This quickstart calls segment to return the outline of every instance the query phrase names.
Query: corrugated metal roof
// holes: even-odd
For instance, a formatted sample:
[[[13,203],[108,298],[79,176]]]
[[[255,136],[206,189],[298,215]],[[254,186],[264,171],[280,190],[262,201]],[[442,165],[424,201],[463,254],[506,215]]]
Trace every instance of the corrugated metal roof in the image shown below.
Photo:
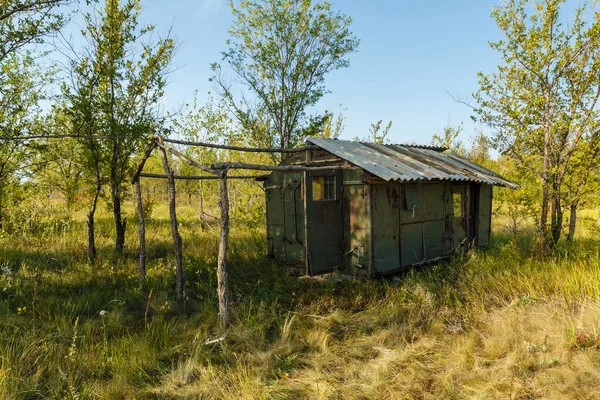
[[[396,181],[403,182],[440,180],[445,181],[474,182],[506,187],[517,189],[518,185],[487,169],[465,158],[452,153],[445,153],[442,148],[408,145],[388,145],[319,138],[309,138],[307,141],[361,168],[386,181]]]

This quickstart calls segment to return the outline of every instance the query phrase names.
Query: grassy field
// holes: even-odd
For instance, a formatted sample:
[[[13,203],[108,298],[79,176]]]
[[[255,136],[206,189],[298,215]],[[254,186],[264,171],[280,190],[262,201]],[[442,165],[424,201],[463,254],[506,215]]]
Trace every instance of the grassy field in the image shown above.
[[[174,301],[174,266],[166,208],[157,206],[148,228],[149,265],[147,286],[138,285],[135,220],[128,225],[128,247],[123,257],[113,255],[109,215],[100,215],[98,226],[100,255],[96,264],[88,263],[85,252],[85,227],[82,210],[71,220],[41,223],[32,234],[3,235],[0,244],[0,399],[80,398],[217,399],[328,399],[597,398],[600,388],[600,240],[588,238],[560,248],[555,258],[540,258],[532,251],[527,234],[515,240],[497,231],[492,248],[455,256],[454,260],[389,279],[349,281],[332,277],[325,280],[302,280],[286,275],[277,264],[266,257],[263,229],[233,228],[230,251],[230,274],[233,303],[232,325],[222,344],[204,345],[205,340],[220,336],[217,320],[216,277],[217,231],[200,232],[192,208],[181,210],[187,301],[179,308]]]

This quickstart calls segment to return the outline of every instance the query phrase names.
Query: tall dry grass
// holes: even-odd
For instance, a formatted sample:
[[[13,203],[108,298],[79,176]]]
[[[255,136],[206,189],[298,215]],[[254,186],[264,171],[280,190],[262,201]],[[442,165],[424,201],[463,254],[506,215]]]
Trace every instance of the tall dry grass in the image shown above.
[[[0,399],[77,398],[195,398],[222,399],[321,398],[325,399],[484,398],[594,398],[600,389],[600,284],[600,240],[582,239],[571,245],[561,245],[554,257],[538,257],[527,235],[514,239],[498,232],[490,249],[456,255],[453,260],[388,279],[347,281],[334,275],[324,280],[299,280],[286,274],[277,263],[266,258],[263,231],[239,226],[232,231],[230,272],[233,307],[232,324],[223,343],[205,346],[205,340],[223,335],[217,327],[216,271],[217,231],[201,232],[193,209],[182,209],[181,229],[184,242],[184,266],[187,285],[185,303],[179,307],[174,300],[174,266],[166,210],[157,205],[148,227],[148,284],[138,284],[134,218],[130,220],[127,251],[120,258],[113,253],[111,223],[108,213],[99,215],[99,259],[92,265],[86,260],[84,213],[65,221],[50,221],[30,234],[0,237]]]

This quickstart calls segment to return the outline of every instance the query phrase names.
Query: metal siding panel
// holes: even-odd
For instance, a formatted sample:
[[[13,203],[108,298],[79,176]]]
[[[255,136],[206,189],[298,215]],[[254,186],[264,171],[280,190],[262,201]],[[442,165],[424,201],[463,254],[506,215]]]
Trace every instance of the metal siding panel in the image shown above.
[[[424,260],[429,261],[441,257],[444,253],[444,219],[440,220],[428,222],[424,222],[423,226],[424,246]]]
[[[401,225],[402,238],[401,242],[402,250],[402,266],[407,267],[423,261],[423,223],[417,224]]]
[[[478,240],[478,244],[481,246],[488,246],[490,242],[491,214],[491,195],[492,187],[488,185],[482,185],[480,191],[479,221]]]
[[[398,249],[400,245],[399,231],[399,210],[400,196],[398,184],[387,184],[385,185],[375,185],[373,198],[374,200],[374,246],[375,268],[378,273],[384,274],[400,270],[400,262]]]

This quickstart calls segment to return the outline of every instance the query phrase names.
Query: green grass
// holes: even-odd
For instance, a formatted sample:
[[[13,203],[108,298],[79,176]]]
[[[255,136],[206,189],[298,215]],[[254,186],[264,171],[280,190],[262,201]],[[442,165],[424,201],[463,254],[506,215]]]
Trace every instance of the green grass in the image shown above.
[[[82,211],[69,222],[46,222],[33,234],[3,235],[0,242],[0,356],[0,399],[83,398],[223,398],[391,399],[412,398],[594,398],[600,389],[600,240],[582,238],[570,246],[561,246],[554,258],[538,258],[525,235],[516,241],[498,231],[491,248],[458,255],[451,261],[387,279],[346,281],[333,276],[324,280],[297,280],[266,257],[263,229],[233,228],[230,243],[230,276],[233,307],[232,324],[222,344],[204,345],[206,339],[221,336],[217,319],[216,277],[217,231],[200,232],[192,208],[181,210],[187,300],[180,306],[176,305],[174,265],[166,209],[157,206],[148,228],[148,282],[143,287],[138,284],[135,222],[132,217],[128,227],[128,247],[122,258],[113,255],[110,218],[101,214],[98,223],[99,261],[89,264],[85,252],[85,227]]]

